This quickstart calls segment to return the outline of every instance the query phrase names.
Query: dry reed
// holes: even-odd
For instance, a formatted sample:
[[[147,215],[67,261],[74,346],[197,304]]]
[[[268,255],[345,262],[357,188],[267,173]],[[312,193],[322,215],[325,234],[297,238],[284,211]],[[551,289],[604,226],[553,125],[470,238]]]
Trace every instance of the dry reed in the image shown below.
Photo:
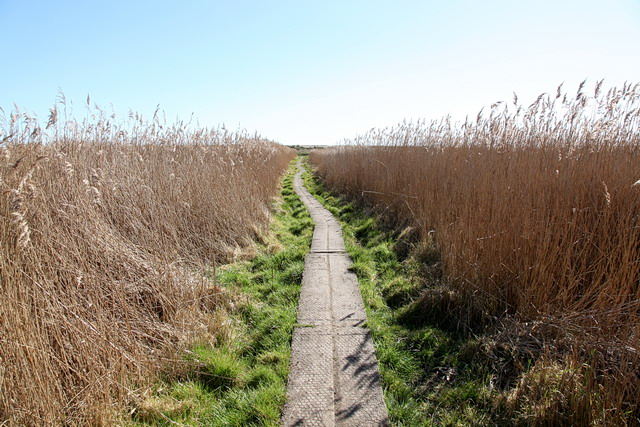
[[[495,103],[488,113],[462,123],[452,123],[448,118],[437,122],[404,123],[396,127],[371,131],[332,149],[312,151],[311,158],[324,182],[332,189],[373,205],[390,221],[401,227],[412,226],[436,241],[451,291],[468,301],[488,319],[515,319],[539,349],[535,351],[581,371],[581,383],[571,379],[571,385],[560,390],[575,390],[580,385],[584,393],[566,393],[567,411],[581,407],[572,423],[619,423],[640,420],[640,233],[640,83],[603,91],[600,81],[588,95],[584,82],[572,98],[559,87],[554,94],[544,94],[528,107],[521,106],[515,96],[512,104]],[[538,380],[550,371],[539,367],[533,374]],[[521,381],[520,387],[533,389],[532,381]],[[547,417],[535,423],[561,421]],[[561,336],[547,332],[562,330]],[[584,372],[583,363],[593,371]]]
[[[135,396],[133,388],[147,385],[157,370],[166,365],[187,338],[206,334],[213,326],[203,313],[214,310],[221,290],[203,280],[196,270],[203,266],[231,259],[263,232],[268,224],[270,203],[277,190],[279,178],[294,155],[290,149],[241,132],[195,129],[184,123],[168,126],[155,115],[151,122],[132,112],[127,122],[119,124],[101,109],[89,109],[84,122],[66,119],[64,97],[52,110],[45,130],[40,127],[36,119],[16,109],[0,128],[0,297],[0,424],[23,425],[56,424],[109,424],[115,411],[111,408]]]

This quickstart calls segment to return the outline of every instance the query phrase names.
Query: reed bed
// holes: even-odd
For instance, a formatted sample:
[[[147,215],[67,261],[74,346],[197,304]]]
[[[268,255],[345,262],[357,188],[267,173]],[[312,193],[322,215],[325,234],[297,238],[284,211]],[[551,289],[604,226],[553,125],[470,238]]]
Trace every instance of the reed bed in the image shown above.
[[[477,330],[478,323],[495,325],[492,339],[513,354],[526,354],[522,361],[539,361],[535,370],[520,365],[518,381],[511,382],[509,403],[531,423],[617,424],[640,423],[640,152],[640,84],[629,84],[604,91],[600,81],[588,92],[583,82],[572,97],[560,87],[551,94],[543,94],[530,106],[521,106],[515,95],[513,102],[494,104],[490,110],[460,124],[447,118],[434,122],[406,122],[391,128],[374,130],[350,140],[336,148],[312,151],[310,158],[327,187],[372,206],[398,230],[409,227],[418,231],[423,243],[437,246],[446,280],[446,289],[426,289],[422,297],[426,303],[447,295],[447,305],[456,300],[459,330]]]
[[[52,109],[45,129],[35,118],[16,110],[0,125],[0,299],[0,425],[79,425],[112,423],[114,414],[161,370],[169,369],[177,352],[191,339],[216,336],[215,316],[206,316],[224,302],[223,290],[203,279],[200,268],[235,258],[266,231],[272,197],[276,194],[280,177],[295,154],[292,150],[255,136],[219,129],[194,129],[184,122],[169,126],[156,116],[148,122],[133,112],[125,122],[117,123],[114,116],[90,107],[83,122],[66,119],[64,98]]]

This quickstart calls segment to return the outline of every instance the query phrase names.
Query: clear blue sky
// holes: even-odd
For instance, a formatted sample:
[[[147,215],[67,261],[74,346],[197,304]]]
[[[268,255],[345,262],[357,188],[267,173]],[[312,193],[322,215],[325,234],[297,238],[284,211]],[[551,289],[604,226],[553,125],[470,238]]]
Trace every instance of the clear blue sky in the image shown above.
[[[573,91],[585,77],[592,83],[603,77],[607,85],[618,85],[626,80],[640,82],[640,0],[434,1],[372,0],[220,1],[67,1],[0,0],[0,106],[9,111],[14,103],[44,118],[60,87],[81,117],[87,94],[102,107],[111,104],[119,114],[132,109],[150,117],[158,103],[170,119],[188,119],[193,112],[203,126],[241,127],[286,144],[331,144],[371,128],[395,124],[405,118],[437,118],[450,113],[455,119],[474,114],[484,105],[499,100],[510,100],[514,90],[525,102],[563,82]]]

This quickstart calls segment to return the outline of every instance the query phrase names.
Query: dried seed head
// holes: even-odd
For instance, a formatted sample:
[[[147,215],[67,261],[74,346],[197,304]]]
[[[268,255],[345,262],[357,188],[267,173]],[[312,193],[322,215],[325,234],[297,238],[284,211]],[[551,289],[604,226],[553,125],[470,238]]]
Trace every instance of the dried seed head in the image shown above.
[[[75,173],[75,171],[72,165],[67,161],[65,161],[65,171],[68,177],[73,177]]]
[[[605,182],[604,181],[602,182],[604,189],[605,200],[608,208],[611,204],[611,195],[608,190],[608,188]]]
[[[31,232],[27,222],[24,216],[21,212],[15,212],[11,214],[14,218],[14,223],[17,229],[18,235],[16,239],[16,247],[23,249],[27,247],[31,241],[30,236]]]

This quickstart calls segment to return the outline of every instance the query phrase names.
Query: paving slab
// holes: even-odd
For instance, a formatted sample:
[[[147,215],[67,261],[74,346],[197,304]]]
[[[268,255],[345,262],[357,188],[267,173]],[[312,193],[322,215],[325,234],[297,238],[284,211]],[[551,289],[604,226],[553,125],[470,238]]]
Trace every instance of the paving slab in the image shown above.
[[[282,419],[282,426],[388,426],[389,422],[380,382],[380,377],[371,336],[366,324],[366,316],[356,276],[348,270],[351,260],[345,250],[340,224],[304,187],[301,177],[302,169],[299,161],[299,171],[294,178],[294,189],[308,208],[315,225],[310,253],[306,256],[297,319],[298,325],[294,330],[286,402]]]

